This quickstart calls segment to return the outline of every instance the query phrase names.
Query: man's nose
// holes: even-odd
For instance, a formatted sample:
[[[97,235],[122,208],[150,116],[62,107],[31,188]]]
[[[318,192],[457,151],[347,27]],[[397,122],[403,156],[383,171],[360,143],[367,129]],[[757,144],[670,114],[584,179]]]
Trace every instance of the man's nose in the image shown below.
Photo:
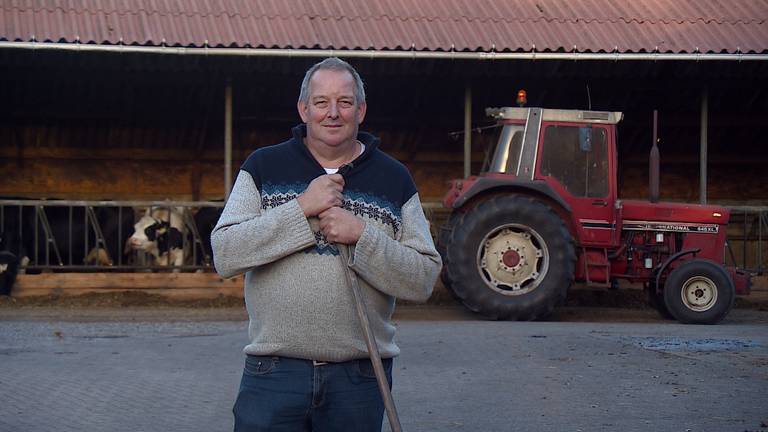
[[[337,103],[333,102],[331,102],[329,106],[328,115],[328,117],[332,118],[336,118],[339,116],[339,112]]]

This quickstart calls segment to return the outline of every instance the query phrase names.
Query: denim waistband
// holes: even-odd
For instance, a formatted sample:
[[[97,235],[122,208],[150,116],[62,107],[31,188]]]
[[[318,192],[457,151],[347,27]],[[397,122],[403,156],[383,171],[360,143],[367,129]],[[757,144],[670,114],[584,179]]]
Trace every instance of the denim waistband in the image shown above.
[[[338,362],[325,361],[305,359],[270,355],[259,355],[247,354],[247,357],[251,358],[266,359],[275,359],[281,362],[294,362],[308,364],[314,367],[330,365],[342,365],[357,362],[368,362],[372,361],[368,358],[353,359],[348,361]],[[385,366],[392,361],[392,358],[381,358],[382,362]]]

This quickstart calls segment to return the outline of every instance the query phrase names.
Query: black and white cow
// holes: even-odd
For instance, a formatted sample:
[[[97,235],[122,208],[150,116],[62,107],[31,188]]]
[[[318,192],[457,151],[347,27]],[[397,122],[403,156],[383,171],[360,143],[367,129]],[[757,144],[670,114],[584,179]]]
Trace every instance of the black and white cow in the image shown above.
[[[10,295],[13,286],[16,279],[17,274],[24,271],[21,267],[29,263],[29,256],[34,247],[33,234],[34,209],[16,205],[0,207],[0,295]],[[29,223],[24,223],[25,219]]]
[[[98,248],[92,248],[84,261],[86,265],[107,266],[126,264],[128,256],[124,246],[132,234],[134,225],[135,215],[133,207],[128,207],[107,206],[95,208],[97,218],[106,242],[106,249]]]
[[[208,266],[212,265],[212,257],[211,234],[217,223],[222,213],[223,208],[213,207],[201,207],[195,214],[193,219],[201,239],[203,247],[202,251],[197,250],[195,264]]]
[[[180,208],[155,208],[145,210],[144,215],[134,224],[134,231],[129,240],[129,246],[134,250],[144,251],[150,255],[156,265],[178,267],[183,265],[189,249],[189,241],[185,238],[187,231],[184,221],[184,210]]]
[[[5,223],[3,228],[0,232],[0,295],[9,295],[16,278],[22,258],[26,253],[21,247],[18,231],[11,229],[5,229],[10,225],[14,225],[14,229],[16,224],[11,224]]]
[[[130,233],[134,218],[132,208],[104,207],[93,207],[93,214],[103,236],[104,244],[96,245],[96,235],[92,220],[86,218],[86,209],[78,205],[74,207],[46,205],[39,209],[32,206],[6,205],[0,207],[0,279],[0,294],[9,294],[17,275],[22,272],[35,273],[45,269],[56,271],[64,271],[71,270],[70,266],[107,266],[123,259],[119,255],[124,252],[122,246]],[[43,220],[47,221],[47,227],[43,224]]]

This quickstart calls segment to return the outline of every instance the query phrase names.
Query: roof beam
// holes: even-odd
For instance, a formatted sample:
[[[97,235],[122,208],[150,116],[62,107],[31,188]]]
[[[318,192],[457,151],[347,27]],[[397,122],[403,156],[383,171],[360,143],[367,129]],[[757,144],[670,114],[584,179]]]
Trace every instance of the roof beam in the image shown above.
[[[524,52],[504,52],[486,51],[476,52],[454,51],[377,50],[297,49],[233,48],[197,48],[158,46],[110,45],[72,43],[21,42],[0,41],[0,49],[52,50],[57,51],[126,53],[204,56],[319,58],[332,57],[382,59],[434,59],[499,61],[506,60],[562,60],[587,61],[768,61],[768,54],[720,53],[635,53],[547,52],[528,51]]]

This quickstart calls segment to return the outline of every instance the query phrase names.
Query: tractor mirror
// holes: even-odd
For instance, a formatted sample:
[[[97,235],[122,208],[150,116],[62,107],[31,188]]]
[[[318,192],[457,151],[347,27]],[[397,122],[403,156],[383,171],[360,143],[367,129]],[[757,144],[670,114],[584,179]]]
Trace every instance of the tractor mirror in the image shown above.
[[[591,139],[592,137],[592,129],[591,125],[584,127],[579,127],[579,147],[581,151],[586,152],[590,152],[592,149]]]

